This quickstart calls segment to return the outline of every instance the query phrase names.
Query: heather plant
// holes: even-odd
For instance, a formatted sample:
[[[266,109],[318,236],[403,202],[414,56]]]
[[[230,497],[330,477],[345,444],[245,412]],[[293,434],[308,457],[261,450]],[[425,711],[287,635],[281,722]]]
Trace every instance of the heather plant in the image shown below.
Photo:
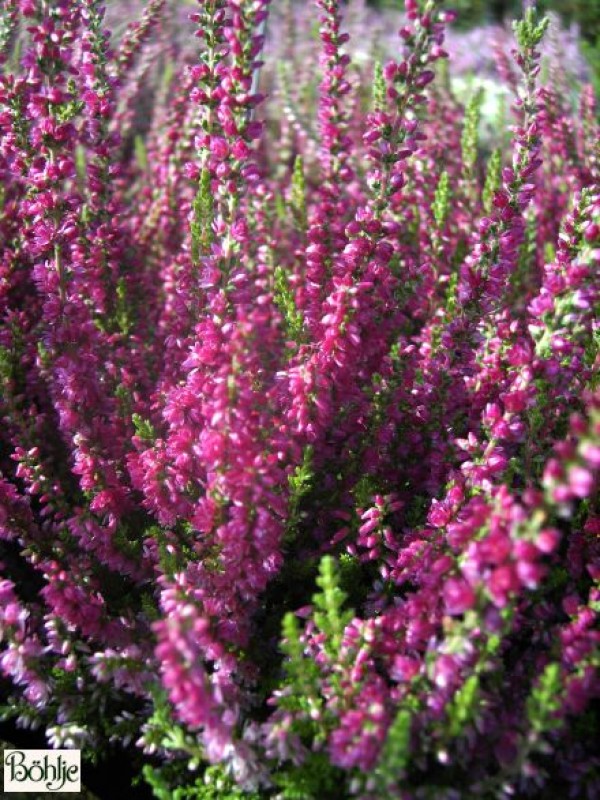
[[[456,53],[455,14],[440,0],[405,0],[404,14],[375,11],[359,0],[272,4],[267,0],[211,0],[109,4],[110,32],[99,0],[4,0],[0,18],[0,657],[3,720],[43,732],[52,747],[81,747],[85,759],[102,763],[116,746],[126,749],[155,798],[253,799],[597,797],[600,787],[597,737],[600,577],[600,413],[598,335],[600,237],[599,134],[597,101],[573,36],[529,8],[511,31],[490,32],[485,80],[470,80]]]

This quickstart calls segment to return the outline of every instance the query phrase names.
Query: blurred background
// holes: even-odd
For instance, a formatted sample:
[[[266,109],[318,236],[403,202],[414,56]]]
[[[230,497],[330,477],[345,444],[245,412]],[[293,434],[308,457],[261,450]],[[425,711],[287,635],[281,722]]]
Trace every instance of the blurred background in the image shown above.
[[[533,5],[525,0],[455,0],[447,4],[460,12],[460,18],[458,24],[464,27],[470,27],[483,24],[497,23],[520,15],[524,5]],[[580,27],[582,35],[590,41],[595,41],[600,33],[600,0],[537,0],[536,6],[542,12],[553,11],[560,14],[565,24],[577,23]],[[398,8],[402,6],[401,0],[372,0],[373,5],[383,7],[393,7]]]
[[[576,28],[580,42],[580,48],[590,67],[592,80],[597,91],[600,95],[600,0],[537,0],[536,7],[543,13],[552,12],[559,15],[563,26]],[[451,0],[448,5],[460,12],[455,28],[467,30],[481,26],[497,24],[508,22],[521,14],[524,6],[534,4],[529,0]],[[371,5],[381,8],[403,8],[402,0],[371,0]]]

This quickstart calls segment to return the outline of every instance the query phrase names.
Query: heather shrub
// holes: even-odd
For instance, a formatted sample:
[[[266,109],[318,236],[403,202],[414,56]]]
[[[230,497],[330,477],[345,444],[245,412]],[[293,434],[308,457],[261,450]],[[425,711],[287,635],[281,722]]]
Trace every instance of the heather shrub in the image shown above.
[[[192,6],[162,1],[108,4],[112,35],[97,0],[4,0],[0,21],[0,626],[3,717],[44,732],[50,745],[81,748],[85,758],[103,761],[115,745],[136,752],[144,779],[158,799],[279,798],[290,800],[421,798],[597,797],[600,789],[597,737],[600,577],[598,322],[600,241],[599,136],[596,100],[576,39],[530,9],[509,34],[494,30],[482,69],[459,64],[452,12],[439,0],[405,0],[404,14],[382,16],[359,1],[272,4],[267,0],[201,0]]]

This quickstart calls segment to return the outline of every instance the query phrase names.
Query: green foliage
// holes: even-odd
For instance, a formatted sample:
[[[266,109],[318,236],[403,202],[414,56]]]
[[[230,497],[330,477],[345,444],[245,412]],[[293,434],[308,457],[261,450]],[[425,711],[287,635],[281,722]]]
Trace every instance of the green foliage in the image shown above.
[[[197,770],[205,761],[204,753],[196,735],[188,733],[174,718],[171,707],[164,690],[155,687],[151,689],[153,704],[153,712],[145,724],[143,739],[145,745],[157,750],[167,750],[187,755],[186,770]]]
[[[156,433],[153,426],[149,421],[144,419],[139,414],[135,413],[132,416],[132,420],[135,430],[136,435],[141,439],[147,441],[154,441],[156,437]]]
[[[131,420],[135,429],[135,435],[148,442],[153,442],[156,438],[156,432],[153,425],[149,420],[145,419],[138,414],[132,414]]]
[[[4,3],[0,8],[0,55],[8,48],[16,23],[17,18],[16,15],[11,14],[9,7]]]
[[[285,685],[280,703],[284,707],[310,716],[312,712],[319,711],[323,705],[319,692],[320,668],[314,661],[306,657],[298,618],[292,613],[288,613],[283,617],[281,650],[287,658],[284,663]],[[313,618],[315,625],[325,639],[323,647],[333,666],[338,662],[344,630],[353,616],[353,611],[343,609],[347,596],[340,586],[341,578],[333,556],[325,556],[321,561],[316,582],[321,591],[313,596],[314,611]],[[318,729],[312,723],[309,727],[314,734]]]
[[[283,653],[287,656],[287,660],[284,664],[284,668],[287,678],[287,682],[294,691],[286,698],[285,707],[303,711],[312,706],[319,706],[320,702],[316,700],[318,671],[317,665],[311,660],[304,658],[304,646],[301,640],[300,627],[296,615],[290,612],[285,615],[282,624],[282,634],[283,638],[280,647]]]
[[[344,789],[345,781],[345,776],[342,770],[332,767],[326,753],[320,752],[315,752],[310,754],[301,766],[292,766],[275,775],[275,780],[281,792],[276,796],[282,800],[341,800],[347,796]]]
[[[528,292],[532,274],[534,273],[535,262],[537,250],[538,218],[529,208],[524,214],[526,221],[525,237],[520,249],[518,262],[515,270],[510,277],[511,291],[516,303],[518,298],[524,296]]]
[[[145,764],[142,771],[144,780],[148,783],[152,790],[155,797],[159,800],[171,800],[172,796],[171,788],[162,771],[156,769],[148,764]]]
[[[354,596],[355,593],[360,592],[361,588],[361,565],[358,558],[348,553],[341,553],[339,562],[340,578],[340,583],[344,591],[348,592],[348,596]]]
[[[461,141],[463,171],[466,177],[471,176],[477,160],[479,135],[479,127],[481,116],[481,109],[483,101],[483,92],[480,88],[471,98],[467,104]]]
[[[86,152],[82,145],[78,144],[75,150],[75,163],[77,176],[80,187],[81,187],[85,184],[87,177],[87,169]]]
[[[162,572],[167,575],[172,576],[183,568],[188,563],[196,559],[197,555],[193,545],[195,537],[192,526],[188,523],[179,521],[173,529],[166,529],[153,524],[144,531],[144,537],[154,539],[158,549],[159,564]],[[204,555],[206,567],[213,570],[218,570],[220,566],[218,558],[218,548],[215,544],[212,548],[207,547]]]
[[[500,149],[496,149],[492,153],[488,161],[486,177],[482,197],[484,206],[486,213],[490,213],[492,209],[492,205],[495,192],[500,188],[501,182],[502,160]]]
[[[293,473],[289,478],[290,491],[293,503],[297,503],[307,492],[311,487],[314,475],[312,466],[313,452],[313,447],[310,445],[306,445],[303,451],[303,460],[301,465],[297,466]]]
[[[450,194],[449,177],[448,172],[444,171],[441,175],[435,193],[432,209],[437,228],[441,231],[445,224],[448,215],[450,204],[451,192]]]
[[[0,345],[0,382],[5,384],[11,381],[13,374],[13,358],[9,349]]]
[[[283,618],[281,650],[286,657],[283,667],[285,675],[283,687],[279,694],[279,706],[295,713],[294,729],[300,737],[310,745],[316,741],[324,742],[328,735],[331,723],[320,694],[321,668],[314,660],[306,656],[300,624],[295,614],[289,613]],[[345,776],[342,770],[332,766],[326,753],[320,750],[309,752],[302,764],[288,764],[273,776],[280,791],[277,796],[284,800],[338,800],[346,795],[342,788],[345,783]],[[327,638],[324,648],[334,665],[338,659],[344,630],[354,613],[342,610],[347,596],[339,586],[340,576],[333,557],[327,556],[322,559],[316,581],[321,591],[313,596],[314,607],[313,618],[317,628]]]
[[[68,101],[57,103],[50,103],[49,108],[50,112],[55,119],[61,124],[72,121],[82,112],[85,106],[84,102],[80,100],[66,100]],[[67,83],[68,91],[72,96],[76,96],[78,92],[78,88],[76,83],[73,79],[69,79]]]
[[[454,738],[463,733],[468,723],[471,722],[475,714],[479,700],[479,679],[477,675],[471,675],[460,688],[456,693],[448,708],[448,714],[450,725],[450,736]]]
[[[125,279],[121,277],[117,280],[116,291],[116,297],[117,299],[115,313],[115,319],[120,331],[125,335],[129,334],[133,327],[133,321],[131,318],[131,310],[128,303]]]
[[[164,90],[168,90],[172,85],[175,74],[175,62],[171,59],[166,59],[161,80],[161,84]]]
[[[192,261],[197,264],[202,252],[208,251],[212,242],[213,236],[212,226],[214,213],[213,199],[211,189],[211,179],[209,169],[204,167],[201,172],[198,189],[192,208],[193,214],[191,225],[192,242],[191,247]]]
[[[292,174],[291,193],[291,206],[294,217],[301,230],[305,230],[307,226],[306,193],[306,188],[303,161],[302,156],[298,155],[295,160]]]
[[[409,710],[401,708],[397,714],[388,732],[379,762],[375,771],[375,776],[377,784],[381,791],[385,791],[389,785],[400,779],[407,768],[410,756],[411,730],[412,718]]]
[[[369,506],[373,501],[374,495],[379,493],[381,488],[376,478],[368,473],[364,473],[359,479],[353,489],[353,494],[357,507],[361,508]],[[394,352],[392,352],[391,357],[394,361]]]
[[[513,28],[517,42],[521,51],[526,51],[536,47],[540,44],[549,25],[549,20],[546,16],[537,23],[537,14],[534,8],[530,7],[526,10],[524,18],[513,22]]]
[[[304,499],[310,491],[313,485],[314,474],[312,465],[313,449],[311,445],[304,446],[302,464],[298,465],[294,471],[289,477],[290,496],[288,521],[286,527],[286,538],[288,541],[292,540],[296,537],[302,516],[301,506]]]
[[[283,316],[287,335],[293,342],[300,342],[302,338],[304,325],[304,319],[302,313],[297,309],[293,290],[290,284],[287,273],[281,266],[276,266],[274,273],[274,299]]]
[[[141,594],[140,601],[141,610],[145,614],[147,618],[153,622],[160,619],[160,613],[156,599],[150,591],[147,591]]]
[[[457,303],[458,275],[455,271],[450,276],[447,283],[444,307],[446,308],[448,317],[452,317],[456,311]]]
[[[134,139],[134,149],[137,165],[140,170],[145,171],[148,167],[148,161],[146,145],[143,137],[138,134]]]
[[[211,766],[206,769],[203,775],[197,778],[193,784],[178,786],[171,788],[168,771],[154,768],[146,764],[143,769],[143,777],[152,789],[157,800],[260,800],[260,795],[255,792],[246,792],[237,787],[231,777],[227,775],[221,766]]]
[[[285,200],[282,194],[277,191],[274,196],[275,212],[277,219],[281,222],[285,222],[287,218],[287,208]]]
[[[325,650],[332,659],[336,658],[340,650],[343,633],[345,628],[352,618],[353,614],[351,611],[342,611],[347,595],[339,585],[339,575],[334,558],[326,555],[321,562],[316,582],[322,591],[314,595],[313,600],[315,607],[314,620],[316,625],[326,638]]]
[[[386,86],[382,64],[380,62],[376,62],[374,67],[373,86],[373,109],[376,111],[380,111],[384,109],[386,105]]]
[[[58,122],[62,124],[69,122],[76,118],[83,109],[84,105],[85,104],[74,101],[64,104],[56,109],[54,115]]]
[[[527,701],[527,716],[532,729],[538,734],[543,734],[561,727],[561,721],[555,717],[560,708],[562,700],[562,685],[560,664],[551,663],[546,666],[539,681],[532,691]]]
[[[113,540],[118,550],[127,557],[131,559],[135,562],[139,562],[143,555],[143,544],[140,538],[137,530],[133,531],[126,521],[122,521],[117,527],[113,536]]]

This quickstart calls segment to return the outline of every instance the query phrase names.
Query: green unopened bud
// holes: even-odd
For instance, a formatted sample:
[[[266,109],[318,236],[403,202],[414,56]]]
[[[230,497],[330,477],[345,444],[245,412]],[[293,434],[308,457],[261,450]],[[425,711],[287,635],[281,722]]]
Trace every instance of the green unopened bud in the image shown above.
[[[540,44],[547,29],[549,24],[549,20],[546,16],[538,22],[536,20],[537,15],[535,9],[531,7],[527,9],[523,19],[513,23],[513,27],[519,48],[523,51],[533,48]]]
[[[471,175],[477,159],[479,135],[479,127],[481,115],[481,109],[483,98],[483,92],[481,89],[472,96],[467,105],[465,112],[464,124],[461,142],[463,169],[464,175]]]
[[[386,84],[384,76],[383,67],[380,62],[376,62],[374,67],[373,88],[373,107],[374,111],[380,111],[384,109],[386,105]]]
[[[443,229],[449,213],[450,195],[449,175],[445,170],[441,175],[436,190],[432,207],[433,214],[438,230]]]
[[[482,197],[484,206],[486,213],[491,213],[494,194],[499,188],[501,183],[501,172],[502,166],[501,153],[498,148],[492,154],[489,159],[486,177]]]

